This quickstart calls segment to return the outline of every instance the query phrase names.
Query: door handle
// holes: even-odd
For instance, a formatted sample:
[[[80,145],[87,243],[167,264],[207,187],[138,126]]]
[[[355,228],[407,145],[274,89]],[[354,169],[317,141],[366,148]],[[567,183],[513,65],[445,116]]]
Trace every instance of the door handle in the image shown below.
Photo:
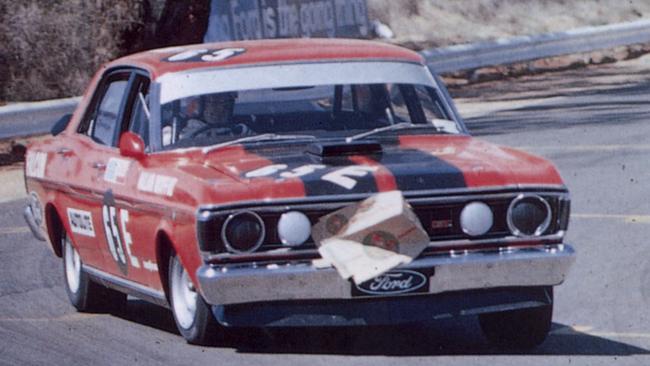
[[[72,155],[73,151],[72,149],[66,148],[61,148],[55,152],[59,155],[65,156],[69,156]]]
[[[92,164],[92,168],[100,170],[105,170],[106,168],[106,164],[102,162],[96,162]]]

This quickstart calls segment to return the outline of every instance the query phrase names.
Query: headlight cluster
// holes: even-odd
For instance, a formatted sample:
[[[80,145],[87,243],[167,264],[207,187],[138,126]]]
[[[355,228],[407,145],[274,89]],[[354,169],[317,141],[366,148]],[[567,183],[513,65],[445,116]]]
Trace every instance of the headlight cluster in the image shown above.
[[[274,220],[265,220],[256,213],[251,211],[242,210],[230,214],[226,216],[214,214],[208,211],[201,212],[197,217],[197,237],[200,250],[204,252],[221,252],[225,251],[236,254],[252,253],[259,249],[265,241],[268,230],[273,231],[284,247],[297,247],[306,242],[311,237],[311,223],[309,219],[304,213],[296,211],[285,212]]]
[[[505,223],[511,234],[520,237],[534,237],[543,235],[550,229],[557,231],[567,230],[570,207],[570,201],[566,198],[551,199],[553,205],[545,198],[535,194],[521,194],[510,201],[505,214]],[[465,234],[472,237],[482,236],[490,232],[497,219],[493,210],[488,204],[478,201],[474,201],[465,205],[460,214],[460,227]]]
[[[508,226],[513,234],[519,236],[538,236],[544,233],[548,228],[551,222],[552,212],[548,201],[541,197],[536,195],[526,195],[522,194],[512,201],[508,209],[507,220]]]
[[[264,223],[258,214],[248,211],[244,211],[229,215],[222,226],[221,235],[222,240],[227,249],[233,253],[247,253],[252,252],[258,249],[264,241],[266,229]]]

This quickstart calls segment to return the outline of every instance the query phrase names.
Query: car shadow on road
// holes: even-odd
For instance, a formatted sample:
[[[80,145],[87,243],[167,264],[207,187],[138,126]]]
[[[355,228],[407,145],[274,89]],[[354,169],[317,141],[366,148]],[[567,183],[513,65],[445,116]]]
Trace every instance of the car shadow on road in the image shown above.
[[[232,347],[243,353],[329,354],[344,355],[421,356],[464,355],[506,355],[513,354],[558,355],[625,356],[650,354],[648,350],[628,344],[575,331],[571,328],[560,324],[554,324],[552,332],[544,343],[533,351],[523,351],[502,349],[491,346],[482,336],[476,319],[470,319],[436,322],[424,325],[392,327],[293,329],[251,330],[232,330],[224,343],[218,346]]]
[[[650,354],[649,350],[618,341],[581,332],[562,324],[554,323],[547,339],[540,347],[531,351],[522,351],[501,349],[490,346],[483,337],[476,317],[464,317],[460,318],[434,321],[429,323],[406,326],[287,328],[225,328],[214,344],[215,348],[231,348],[241,353],[315,354],[356,355],[413,356],[457,355],[500,355],[515,354],[560,355],[625,356]],[[139,300],[130,299],[125,310],[113,315],[126,320],[144,325],[179,336],[178,342],[183,342],[177,330],[170,310]]]
[[[180,335],[177,330],[173,316],[170,310],[150,303],[142,300],[129,298],[126,308],[111,314],[125,320],[137,323],[166,332]]]

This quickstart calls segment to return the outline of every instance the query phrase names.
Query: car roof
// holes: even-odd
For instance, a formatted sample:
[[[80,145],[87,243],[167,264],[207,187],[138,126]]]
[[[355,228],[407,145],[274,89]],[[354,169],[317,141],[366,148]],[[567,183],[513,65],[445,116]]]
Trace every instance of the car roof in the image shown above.
[[[424,60],[421,55],[410,50],[390,44],[363,40],[339,39],[277,39],[275,40],[262,40],[210,43],[166,48],[147,51],[127,56],[114,61],[105,66],[109,68],[124,66],[133,66],[147,70],[153,79],[172,72],[183,72],[199,69],[219,67],[229,67],[292,63],[301,62],[340,61],[375,61],[384,60],[408,62],[423,64]],[[244,49],[244,51],[224,60],[213,62],[206,62],[194,57],[190,60],[171,62],[169,58],[187,51],[209,50],[210,52],[227,48],[232,49]]]

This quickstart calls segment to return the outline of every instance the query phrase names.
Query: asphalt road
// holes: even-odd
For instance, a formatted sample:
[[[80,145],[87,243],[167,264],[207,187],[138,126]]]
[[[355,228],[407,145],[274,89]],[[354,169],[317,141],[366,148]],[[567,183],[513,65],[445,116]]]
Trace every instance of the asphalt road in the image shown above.
[[[573,195],[573,215],[567,239],[578,251],[578,260],[565,284],[556,288],[556,303],[553,329],[547,341],[534,352],[519,354],[497,350],[487,345],[474,318],[424,324],[417,327],[330,330],[316,329],[263,331],[247,329],[229,331],[219,346],[208,348],[187,345],[176,332],[169,311],[132,299],[125,312],[118,314],[77,314],[69,304],[62,286],[61,263],[44,245],[31,237],[20,216],[21,201],[2,204],[0,214],[0,365],[37,364],[73,365],[156,364],[247,364],[374,365],[399,363],[449,365],[560,365],[650,364],[650,319],[648,315],[650,296],[650,204],[648,200],[650,189],[650,64],[642,59],[626,63],[471,86],[455,91],[472,133],[494,142],[521,147],[549,158],[557,164]]]

